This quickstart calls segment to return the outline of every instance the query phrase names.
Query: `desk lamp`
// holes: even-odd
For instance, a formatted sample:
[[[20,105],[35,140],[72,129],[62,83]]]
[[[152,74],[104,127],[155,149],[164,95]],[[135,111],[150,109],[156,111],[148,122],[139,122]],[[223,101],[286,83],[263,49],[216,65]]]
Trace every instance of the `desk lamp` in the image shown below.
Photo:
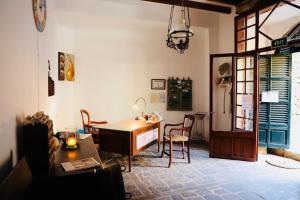
[[[146,100],[142,97],[138,97],[140,98],[137,98],[133,106],[131,107],[137,110],[139,108],[137,104],[139,100],[143,100],[144,104],[144,108],[142,112],[142,117],[144,117],[144,113],[146,106]],[[134,119],[138,120],[140,118],[138,116]]]

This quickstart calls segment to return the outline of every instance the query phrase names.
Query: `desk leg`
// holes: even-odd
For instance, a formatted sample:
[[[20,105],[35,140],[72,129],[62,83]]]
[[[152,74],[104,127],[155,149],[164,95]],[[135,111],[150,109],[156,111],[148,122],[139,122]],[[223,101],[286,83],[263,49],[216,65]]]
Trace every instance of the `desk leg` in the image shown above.
[[[129,167],[129,172],[131,172],[131,164],[132,156],[130,155],[128,155],[128,159]]]
[[[160,138],[159,137],[157,142],[158,144],[158,154],[160,151]]]

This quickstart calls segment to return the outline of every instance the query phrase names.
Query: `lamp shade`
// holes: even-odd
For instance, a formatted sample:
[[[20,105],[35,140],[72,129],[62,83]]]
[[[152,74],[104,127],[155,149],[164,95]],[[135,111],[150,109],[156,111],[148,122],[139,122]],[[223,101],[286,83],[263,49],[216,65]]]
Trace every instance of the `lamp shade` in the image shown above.
[[[141,117],[145,116],[144,115],[144,111],[146,108],[146,100],[142,97],[138,97],[140,98],[137,98],[135,102],[132,106],[132,108],[136,110],[139,109],[138,103],[140,99],[141,100],[144,102],[144,106],[143,110],[141,114]]]
[[[137,103],[136,103],[132,105],[132,108],[136,110],[138,109],[138,107]]]
[[[190,23],[189,8],[184,6],[184,0],[182,0],[182,4],[181,15],[179,18],[178,23],[173,25],[172,23],[173,19],[175,5],[172,5],[170,14],[168,30],[166,43],[168,47],[176,50],[180,53],[182,54],[189,46],[190,36],[191,38],[194,34],[194,33],[192,29],[190,29]]]
[[[188,35],[188,37],[192,37],[194,34],[192,30],[193,29],[188,28],[186,24],[184,19],[181,18],[179,21],[179,23],[172,27],[169,32],[170,37],[175,38],[186,38]]]

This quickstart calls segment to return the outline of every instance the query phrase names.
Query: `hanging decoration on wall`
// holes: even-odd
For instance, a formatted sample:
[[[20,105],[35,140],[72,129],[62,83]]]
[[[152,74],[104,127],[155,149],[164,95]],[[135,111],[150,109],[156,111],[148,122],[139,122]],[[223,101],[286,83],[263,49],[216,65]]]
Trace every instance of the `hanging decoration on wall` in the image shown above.
[[[66,53],[60,52],[58,52],[58,80],[62,80],[73,81],[75,80],[75,74],[74,59],[74,55]]]
[[[48,96],[54,96],[55,92],[55,89],[54,82],[51,76],[50,75],[51,68],[50,64],[50,60],[48,60],[48,71],[49,69],[48,74]]]
[[[224,63],[220,65],[218,70],[219,72],[219,77],[217,81],[217,86],[220,88],[224,88],[223,105],[223,112],[225,115],[226,111],[225,107],[226,101],[226,92],[231,86],[231,67],[229,63]]]
[[[189,1],[187,0],[182,0],[181,16],[179,16],[178,22],[174,27],[173,22],[173,17],[175,5],[172,5],[170,15],[168,29],[167,38],[166,42],[168,47],[176,50],[180,52],[182,55],[187,48],[188,50],[190,37],[191,37],[195,34],[193,32],[190,28],[190,20],[189,9],[188,7],[184,7],[184,1]]]
[[[184,79],[179,79],[179,77],[175,78],[174,77],[170,77],[167,81],[167,110],[170,111],[191,111],[193,110],[192,105],[192,90],[192,80],[188,77],[187,79],[183,78]]]
[[[46,17],[47,13],[46,4],[46,0],[32,0],[33,11],[34,19],[36,27],[39,32],[43,32],[46,24]]]

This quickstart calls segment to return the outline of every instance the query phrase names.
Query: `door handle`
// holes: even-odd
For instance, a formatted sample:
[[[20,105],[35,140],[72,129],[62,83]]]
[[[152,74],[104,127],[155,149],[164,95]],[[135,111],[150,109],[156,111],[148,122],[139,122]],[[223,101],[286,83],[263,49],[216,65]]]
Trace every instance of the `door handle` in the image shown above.
[[[215,112],[210,112],[211,114],[215,114]]]

